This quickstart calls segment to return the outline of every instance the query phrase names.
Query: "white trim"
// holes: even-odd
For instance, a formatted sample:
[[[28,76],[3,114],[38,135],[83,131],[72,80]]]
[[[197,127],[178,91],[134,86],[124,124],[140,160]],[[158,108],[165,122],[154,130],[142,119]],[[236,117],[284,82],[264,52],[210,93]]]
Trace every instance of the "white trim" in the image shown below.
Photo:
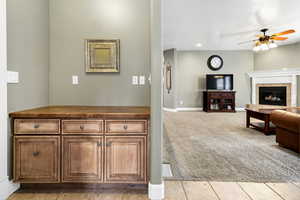
[[[203,111],[203,108],[199,107],[184,107],[180,108],[176,108],[176,109],[178,112],[187,111]]]
[[[252,92],[251,90],[252,96],[252,104],[258,104],[257,99],[257,84],[284,84],[288,83],[291,84],[291,106],[296,106],[297,104],[297,98],[298,94],[297,89],[298,91],[297,84],[297,75],[300,75],[300,70],[299,68],[295,68],[293,69],[275,70],[261,71],[257,71],[249,73],[248,74],[251,79],[252,77]]]
[[[243,107],[240,107],[236,108],[236,111],[240,112],[241,111],[245,111],[245,108]]]
[[[162,177],[164,178],[168,178],[173,177],[172,168],[171,170],[171,165],[169,164],[162,164]]]
[[[253,78],[254,77],[272,77],[292,75],[300,75],[300,68],[284,68],[281,70],[274,70],[260,71],[256,71],[248,73],[249,77]]]
[[[8,177],[5,178],[5,179],[0,182],[0,186],[1,190],[0,191],[0,200],[4,200],[6,199],[13,193],[17,190],[19,189],[20,185],[21,184],[13,183],[13,182],[8,180]]]
[[[0,0],[0,134],[0,179],[3,180],[7,175],[7,119],[7,86],[7,66],[7,52],[6,47],[7,49],[6,24],[6,0]],[[3,188],[0,189],[3,190]]]
[[[168,108],[164,107],[163,110],[169,112],[177,112],[177,111],[176,107],[175,109],[171,108]]]
[[[160,200],[164,199],[164,182],[161,183],[163,184],[153,184],[149,183],[148,186],[148,198],[151,200]]]
[[[172,108],[165,108],[164,106],[163,110],[169,112],[178,112],[193,111],[203,111],[203,108],[199,107],[190,107],[178,108],[172,109],[174,108],[170,109]],[[245,111],[245,108],[243,107],[239,107],[235,109],[237,110],[235,111]]]
[[[8,133],[7,127],[8,121],[7,106],[7,41],[6,30],[7,32],[6,25],[6,0],[0,0],[0,200],[8,199],[8,196],[19,188],[19,184],[15,184],[9,181],[7,175],[7,164],[8,160],[7,153],[8,137],[7,133]]]

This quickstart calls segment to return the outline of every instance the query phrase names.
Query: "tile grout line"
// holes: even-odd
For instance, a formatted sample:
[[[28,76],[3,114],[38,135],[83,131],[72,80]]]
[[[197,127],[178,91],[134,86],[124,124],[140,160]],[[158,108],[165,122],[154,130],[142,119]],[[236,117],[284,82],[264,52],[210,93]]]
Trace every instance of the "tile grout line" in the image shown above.
[[[278,192],[266,183],[263,183],[275,193],[282,199],[285,200],[285,198],[281,196]]]
[[[240,184],[241,183],[237,182],[236,183],[240,188],[250,199],[251,200],[255,200],[249,195],[251,194],[248,194],[245,190]]]
[[[183,184],[183,181],[180,181],[180,183],[183,189],[185,196],[186,200],[189,200],[188,197],[187,193]]]
[[[207,181],[210,187],[213,191],[215,194],[217,198],[217,199],[221,200],[221,199],[213,187],[209,181]]]

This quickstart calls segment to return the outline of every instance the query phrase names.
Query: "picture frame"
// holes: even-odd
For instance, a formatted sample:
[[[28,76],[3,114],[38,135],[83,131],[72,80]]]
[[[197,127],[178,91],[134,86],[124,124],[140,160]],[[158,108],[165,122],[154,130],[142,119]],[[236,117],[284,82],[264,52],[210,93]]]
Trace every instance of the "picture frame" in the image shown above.
[[[118,39],[105,40],[103,39],[86,39],[85,42],[85,69],[87,73],[119,73],[120,71],[120,40]]]

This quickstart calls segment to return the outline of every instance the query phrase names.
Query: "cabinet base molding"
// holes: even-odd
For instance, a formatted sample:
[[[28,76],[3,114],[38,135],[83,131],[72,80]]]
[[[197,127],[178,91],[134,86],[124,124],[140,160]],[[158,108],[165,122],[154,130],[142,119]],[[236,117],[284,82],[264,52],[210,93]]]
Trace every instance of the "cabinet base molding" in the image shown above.
[[[35,191],[54,191],[63,190],[61,191],[68,190],[73,191],[71,190],[79,191],[77,190],[84,191],[91,191],[96,190],[98,191],[110,189],[116,190],[114,189],[120,190],[124,189],[125,190],[132,190],[147,191],[147,189],[148,185],[146,184],[114,184],[116,183],[111,184],[101,183],[97,184],[91,183],[59,183],[55,184],[49,183],[22,183],[20,189],[28,191],[32,190]]]
[[[151,200],[160,200],[164,199],[164,182],[161,183],[163,184],[153,184],[149,183],[148,186],[148,198]]]

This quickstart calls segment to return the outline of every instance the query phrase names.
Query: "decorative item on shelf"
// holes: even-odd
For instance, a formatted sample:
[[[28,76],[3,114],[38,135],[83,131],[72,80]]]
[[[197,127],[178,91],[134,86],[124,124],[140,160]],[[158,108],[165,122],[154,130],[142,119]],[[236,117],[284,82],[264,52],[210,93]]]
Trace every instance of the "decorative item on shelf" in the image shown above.
[[[167,64],[166,67],[166,88],[168,92],[168,94],[169,94],[172,88],[172,66],[169,64]]]
[[[210,56],[207,62],[207,64],[209,68],[210,69],[214,71],[220,70],[223,66],[223,62],[224,63],[222,58],[220,56],[216,55],[211,55],[213,56]]]
[[[120,70],[120,40],[97,40],[91,39],[93,40],[86,40],[85,43],[85,56],[86,68],[86,72],[106,72],[110,73],[115,72],[119,72]]]

